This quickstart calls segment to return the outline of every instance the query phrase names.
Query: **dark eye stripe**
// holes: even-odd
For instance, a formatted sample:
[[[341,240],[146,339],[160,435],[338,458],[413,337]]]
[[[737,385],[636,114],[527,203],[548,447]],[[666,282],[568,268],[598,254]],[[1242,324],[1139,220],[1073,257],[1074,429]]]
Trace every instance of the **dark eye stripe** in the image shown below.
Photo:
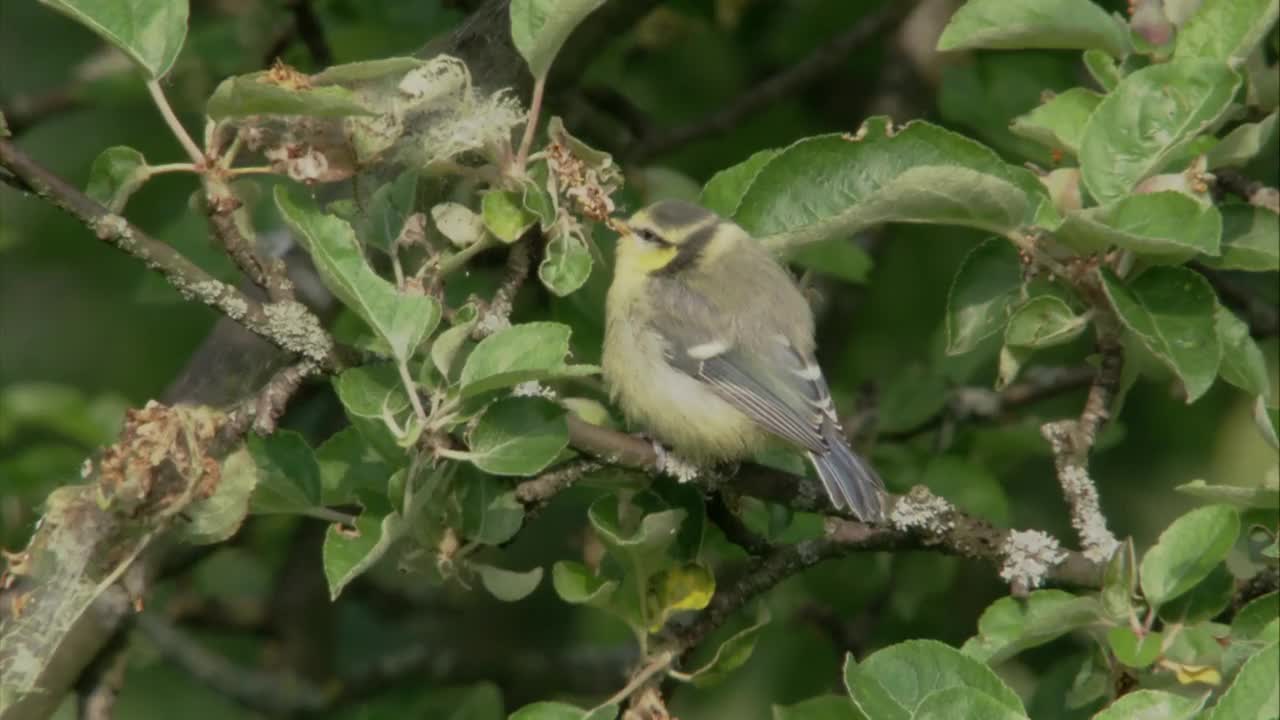
[[[717,224],[713,222],[706,225],[693,232],[679,247],[674,257],[665,265],[656,271],[655,274],[667,276],[676,274],[694,265],[702,254],[716,233]]]

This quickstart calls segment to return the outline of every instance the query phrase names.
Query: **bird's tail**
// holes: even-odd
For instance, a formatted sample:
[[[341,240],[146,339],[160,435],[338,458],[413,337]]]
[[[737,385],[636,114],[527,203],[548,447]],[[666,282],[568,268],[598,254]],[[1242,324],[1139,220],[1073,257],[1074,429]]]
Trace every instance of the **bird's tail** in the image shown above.
[[[884,485],[872,467],[849,448],[842,436],[838,426],[833,423],[827,423],[823,433],[828,447],[825,453],[808,452],[809,456],[833,504],[837,509],[848,508],[858,519],[868,522],[877,522],[883,519],[883,499]]]

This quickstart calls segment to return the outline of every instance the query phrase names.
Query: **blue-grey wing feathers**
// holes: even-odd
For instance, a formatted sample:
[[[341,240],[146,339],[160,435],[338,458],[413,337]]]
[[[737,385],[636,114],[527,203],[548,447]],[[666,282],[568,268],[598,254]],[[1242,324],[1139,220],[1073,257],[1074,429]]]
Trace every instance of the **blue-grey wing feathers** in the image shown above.
[[[659,312],[653,319],[655,327],[668,343],[666,358],[670,366],[709,385],[717,395],[775,435],[790,442],[807,452],[835,508],[849,508],[859,519],[875,521],[883,518],[882,482],[870,466],[851,451],[844,438],[825,379],[814,359],[794,346],[781,332],[769,338],[752,337],[750,342],[736,345],[724,338],[716,337],[710,314],[715,312],[698,294],[668,286],[668,293],[681,296],[667,312]],[[678,299],[668,296],[666,302]]]

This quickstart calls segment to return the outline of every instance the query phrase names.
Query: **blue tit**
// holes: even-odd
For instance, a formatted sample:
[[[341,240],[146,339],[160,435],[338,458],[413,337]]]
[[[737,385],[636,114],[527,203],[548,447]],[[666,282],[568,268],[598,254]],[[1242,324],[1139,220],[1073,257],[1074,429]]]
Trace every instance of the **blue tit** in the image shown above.
[[[614,278],[608,294],[602,370],[613,398],[630,420],[646,428],[654,437],[695,462],[710,463],[751,457],[770,441],[780,440],[806,452],[836,509],[847,508],[865,522],[883,519],[883,484],[869,464],[852,452],[845,439],[823,373],[815,360],[814,322],[811,309],[787,270],[741,227],[695,204],[664,200],[639,211],[620,227]]]

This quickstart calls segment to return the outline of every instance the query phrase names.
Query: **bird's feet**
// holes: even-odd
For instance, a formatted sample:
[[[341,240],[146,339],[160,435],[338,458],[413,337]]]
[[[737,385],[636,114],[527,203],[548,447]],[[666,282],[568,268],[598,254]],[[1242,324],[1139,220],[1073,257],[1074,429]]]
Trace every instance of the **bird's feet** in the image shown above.
[[[657,470],[675,479],[681,483],[686,483],[697,479],[701,472],[700,466],[693,462],[665,448],[658,442],[648,437],[657,457]]]

